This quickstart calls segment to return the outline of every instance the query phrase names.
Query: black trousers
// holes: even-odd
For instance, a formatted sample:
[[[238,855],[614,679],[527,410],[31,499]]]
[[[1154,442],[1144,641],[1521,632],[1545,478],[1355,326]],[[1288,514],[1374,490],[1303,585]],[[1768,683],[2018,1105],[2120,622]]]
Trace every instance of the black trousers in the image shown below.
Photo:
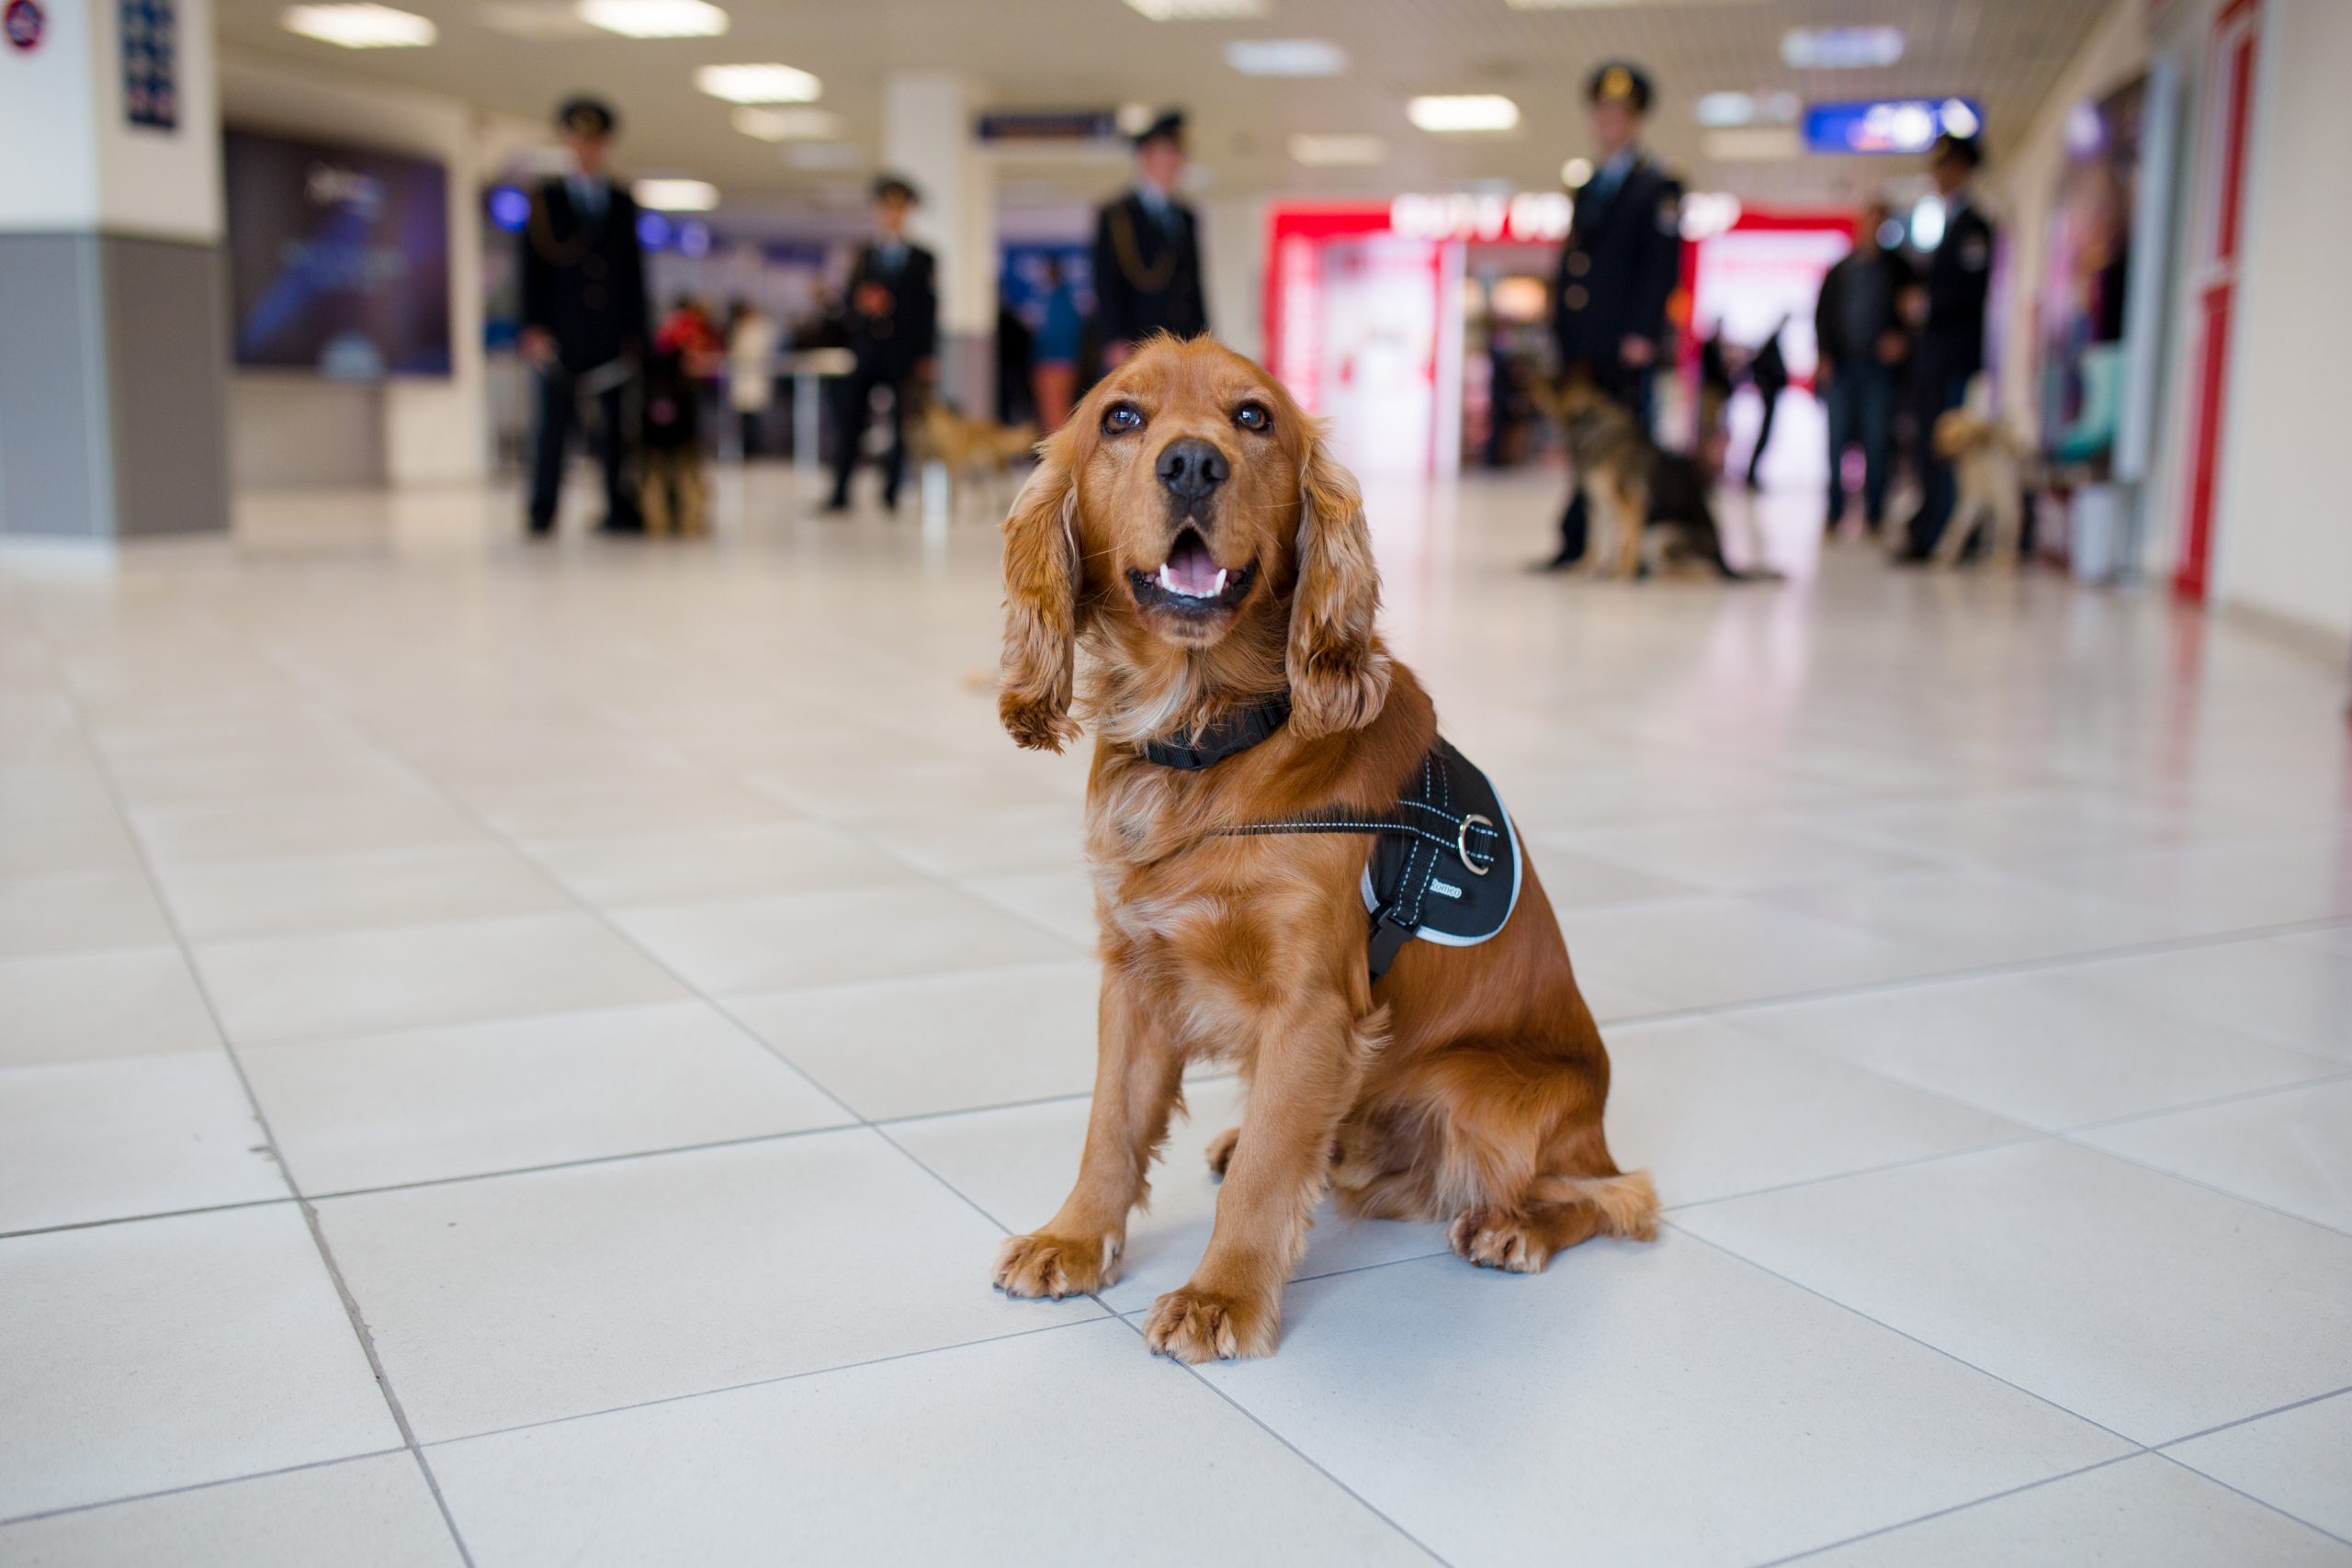
[[[1779,399],[1783,388],[1758,386],[1756,389],[1761,404],[1761,418],[1746,472],[1746,482],[1750,491],[1758,488],[1760,466],[1772,434]]]
[[[905,422],[908,387],[911,378],[885,366],[859,365],[841,384],[837,444],[834,454],[832,500],[836,504],[846,503],[851,479],[862,451],[871,413],[872,396],[876,388],[890,389],[890,445],[884,461],[884,496],[886,504],[895,505],[903,478],[906,459]]]
[[[566,460],[579,421],[580,394],[575,376],[559,367],[550,367],[537,376],[537,402],[527,523],[533,532],[547,532],[554,526]],[[606,526],[626,528],[641,525],[632,483],[626,395],[629,388],[624,383],[594,393],[599,414],[590,438],[601,463],[605,488]]]
[[[1923,557],[1934,552],[1956,504],[1956,480],[1951,465],[1937,455],[1934,444],[1935,424],[1943,413],[1964,406],[1970,383],[1980,367],[1977,355],[1967,346],[1941,344],[1932,337],[1921,341],[1917,375],[1918,460],[1924,494],[1921,508],[1911,520],[1908,552]]]
[[[1604,360],[1577,361],[1564,368],[1564,378],[1578,369],[1589,374],[1594,388],[1629,410],[1645,436],[1651,433],[1653,406],[1651,372],[1646,368],[1629,367],[1612,356]],[[1588,509],[1581,484],[1581,476],[1577,476],[1559,525],[1560,546],[1554,563],[1566,564],[1582,559],[1589,544]]]

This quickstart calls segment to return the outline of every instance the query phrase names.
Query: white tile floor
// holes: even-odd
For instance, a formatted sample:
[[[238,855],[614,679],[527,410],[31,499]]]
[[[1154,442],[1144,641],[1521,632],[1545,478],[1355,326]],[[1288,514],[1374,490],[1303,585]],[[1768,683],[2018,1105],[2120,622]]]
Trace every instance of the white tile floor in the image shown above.
[[[1593,586],[1521,577],[1554,503],[1550,480],[1476,481],[1430,498],[1374,487],[1393,637],[1526,828],[1613,1052],[1618,1151],[1652,1166],[1670,1212],[1657,1245],[1591,1244],[1532,1280],[1470,1270],[1429,1226],[1324,1224],[1305,1258],[1278,1358],[1195,1371],[1146,1358],[1136,1315],[1190,1270],[1215,1204],[1198,1150],[1239,1108],[1231,1081],[1201,1078],[1117,1287],[1059,1305],[1008,1303],[986,1287],[995,1241],[1046,1216],[1073,1168],[1091,1074],[1093,976],[1076,824],[1085,765],[1016,753],[986,697],[999,599],[990,528],[806,522],[783,469],[724,478],[718,538],[677,549],[516,542],[505,495],[251,502],[236,545],[142,550],[112,574],[47,561],[0,564],[0,1562],[461,1563],[852,1562],[1621,1563],[2352,1563],[2352,821],[2342,670],[2144,595],[1893,575],[1855,545],[1815,566],[1802,515],[1765,515],[1788,587]]]

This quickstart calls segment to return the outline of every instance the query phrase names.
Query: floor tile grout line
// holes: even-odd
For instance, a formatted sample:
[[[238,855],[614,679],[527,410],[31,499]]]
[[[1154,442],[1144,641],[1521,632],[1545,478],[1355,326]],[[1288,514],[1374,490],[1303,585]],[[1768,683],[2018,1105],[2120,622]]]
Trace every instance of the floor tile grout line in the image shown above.
[[[278,1197],[110,1216],[0,1232],[0,1243],[142,1223],[285,1205],[301,1201],[292,1191]]]
[[[1843,1312],[1898,1337],[1955,1364],[1997,1382],[2052,1410],[2091,1427],[2141,1451],[2148,1451],[2150,1446],[2055,1400],[1971,1361],[1957,1353],[1878,1318],[1864,1310],[1735,1250],[1724,1245],[1668,1219],[1668,1226],[1734,1260],[1756,1269]]]
[[[2117,1160],[2138,1168],[2280,1217],[2327,1233],[2352,1239],[2352,1229],[2289,1210],[2267,1201],[2222,1186],[2199,1176],[2164,1167],[2140,1156],[2065,1136],[2063,1140],[2077,1148]],[[2323,1081],[2342,1082],[2341,1077]]]
[[[2281,1415],[2352,1393],[2352,1384],[2292,1401],[2272,1408],[2233,1419],[2151,1446],[2154,1451],[2165,1451],[2239,1427]]]
[[[1845,1179],[1881,1175],[2007,1149],[2058,1141],[2061,1135],[2030,1128],[2018,1135],[1816,1175],[1741,1191],[1660,1205],[1660,1214],[1680,1214],[1749,1199],[1799,1190]]]
[[[2223,932],[2092,950],[2077,953],[2023,960],[1714,1003],[1609,1019],[1601,1026],[1607,1029],[1695,1020],[1864,997],[1893,994],[1929,987],[2095,966],[2098,964],[2329,931],[2352,925],[2352,917],[2337,915],[2276,924],[2235,929]]]
[[[1884,1537],[1938,1519],[2029,1493],[2119,1465],[2152,1456],[2152,1450],[2143,1449],[2120,1454],[1849,1536],[1755,1564],[1752,1568],[1782,1568],[1862,1541]]]
[[[2207,1100],[2174,1106],[2158,1107],[2055,1129],[2054,1135],[2069,1138],[2183,1114],[2296,1093],[2334,1085],[2352,1077],[2352,1066],[2340,1059],[2314,1055],[2315,1060],[2336,1062],[2338,1070],[2322,1076],[2233,1091]]]
[[[1075,1102],[1091,1098],[1091,1090],[866,1122],[851,1119],[729,1138],[612,1152],[533,1165],[458,1172],[402,1181],[292,1192],[281,1197],[117,1215],[0,1233],[0,1241],[302,1201],[323,1202],[357,1197],[424,1190],[808,1138],[827,1134],[871,1130],[887,1136],[890,1128],[955,1117]],[[1190,1086],[1228,1081],[1230,1074],[1188,1080]],[[889,1142],[906,1152],[894,1137]]]
[[[2352,1540],[2335,1531],[2293,1513],[2281,1506],[2245,1490],[2233,1483],[2199,1469],[2185,1461],[2160,1449],[2151,1449],[2149,1457],[2173,1465],[2200,1479],[2220,1486],[2272,1513],[2312,1530],[2338,1544],[2352,1547]]]
[[[396,1446],[222,1477],[0,1518],[0,1529],[198,1492],[383,1458],[409,1457],[411,1451],[404,1446]]]
[[[480,1440],[754,1390],[832,1374],[852,1372],[873,1367],[965,1350],[1044,1334],[1072,1330],[1119,1319],[1116,1314],[1105,1312],[1102,1315],[1071,1319],[881,1356],[800,1370],[740,1382],[698,1389],[424,1440],[424,1449],[440,1449]]]
[[[272,1160],[300,1209],[319,1260],[345,1313],[347,1324],[362,1351],[388,1412],[427,1486],[465,1568],[473,1568],[472,1556],[379,1355],[371,1334],[334,1257],[314,1206],[305,1199],[238,1052],[235,1042],[170,901],[154,863],[129,815],[111,761],[100,753],[81,698],[69,691],[64,695],[85,743],[92,751],[99,777],[121,821],[196,992],[213,1026],[224,1055],[237,1079]]]
[[[912,1154],[741,1018],[722,998],[711,994],[624,928],[608,912],[584,897],[526,846],[436,775],[404,754],[384,747],[395,763],[553,885],[582,912],[728,1021],[753,1046],[769,1055],[927,1176],[989,1224],[1007,1229],[978,1202]],[[341,715],[368,743],[381,745],[380,738],[361,719],[346,713]]]
[[[1451,1562],[1387,1513],[1341,1480],[1274,1427],[1206,1377],[1197,1366],[1177,1363],[1184,1373],[1266,1434],[1300,1461],[1442,1568],[1452,1568]],[[1144,1332],[1140,1322],[1134,1326],[1140,1338]]]

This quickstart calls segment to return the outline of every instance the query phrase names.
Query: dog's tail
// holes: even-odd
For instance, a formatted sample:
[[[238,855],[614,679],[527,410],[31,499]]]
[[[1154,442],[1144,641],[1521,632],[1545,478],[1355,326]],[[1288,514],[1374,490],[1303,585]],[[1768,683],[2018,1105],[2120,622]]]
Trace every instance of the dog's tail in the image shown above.
[[[1590,1211],[1595,1233],[1645,1241],[1656,1239],[1658,1201],[1652,1180],[1645,1170],[1599,1177],[1575,1177],[1551,1173],[1537,1177],[1530,1186],[1529,1196],[1539,1201]]]

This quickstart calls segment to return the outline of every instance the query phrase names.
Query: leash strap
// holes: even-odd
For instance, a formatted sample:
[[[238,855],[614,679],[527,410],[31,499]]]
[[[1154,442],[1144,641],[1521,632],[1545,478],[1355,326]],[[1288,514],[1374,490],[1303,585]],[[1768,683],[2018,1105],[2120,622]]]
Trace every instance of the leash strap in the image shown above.
[[[1493,817],[1475,809],[1456,809],[1456,765],[1477,776],[1442,739],[1425,760],[1416,784],[1389,814],[1341,807],[1283,820],[1228,826],[1213,830],[1216,836],[1249,837],[1271,835],[1343,833],[1402,840],[1402,846],[1376,851],[1365,871],[1365,899],[1370,917],[1368,967],[1374,982],[1384,975],[1407,942],[1425,934],[1447,945],[1473,945],[1499,931],[1517,897],[1517,848]],[[1441,906],[1465,897],[1464,884],[1484,880],[1509,858],[1510,889],[1497,888],[1491,929],[1447,927],[1448,917],[1426,911],[1431,891],[1438,891]],[[1501,816],[1499,806],[1484,798],[1476,802]],[[1380,893],[1374,894],[1374,867],[1379,870]]]

